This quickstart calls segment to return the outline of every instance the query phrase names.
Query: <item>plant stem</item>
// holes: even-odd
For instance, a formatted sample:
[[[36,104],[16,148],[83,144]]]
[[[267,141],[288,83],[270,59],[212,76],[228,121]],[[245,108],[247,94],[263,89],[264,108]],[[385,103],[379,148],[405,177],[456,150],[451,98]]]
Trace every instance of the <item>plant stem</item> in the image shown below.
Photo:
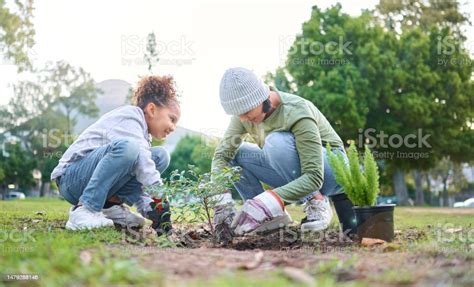
[[[216,235],[213,227],[212,220],[210,213],[208,202],[208,198],[207,197],[203,199],[204,206],[206,214],[207,220],[208,220],[208,224],[210,228],[213,240],[213,242],[216,242]]]

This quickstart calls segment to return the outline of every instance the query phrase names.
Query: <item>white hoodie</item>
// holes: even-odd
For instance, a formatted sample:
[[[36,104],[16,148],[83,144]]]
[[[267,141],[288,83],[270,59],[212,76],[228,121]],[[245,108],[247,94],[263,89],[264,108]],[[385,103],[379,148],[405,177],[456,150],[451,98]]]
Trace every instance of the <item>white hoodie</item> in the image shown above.
[[[137,179],[143,186],[147,186],[155,184],[162,184],[160,172],[156,170],[155,164],[151,157],[151,139],[142,109],[138,107],[129,105],[115,109],[104,115],[93,124],[83,131],[73,144],[68,148],[51,174],[51,180],[54,180],[64,174],[67,167],[74,162],[83,157],[93,150],[100,147],[108,144],[117,139],[129,139],[135,141],[140,147],[140,153],[134,173]]]

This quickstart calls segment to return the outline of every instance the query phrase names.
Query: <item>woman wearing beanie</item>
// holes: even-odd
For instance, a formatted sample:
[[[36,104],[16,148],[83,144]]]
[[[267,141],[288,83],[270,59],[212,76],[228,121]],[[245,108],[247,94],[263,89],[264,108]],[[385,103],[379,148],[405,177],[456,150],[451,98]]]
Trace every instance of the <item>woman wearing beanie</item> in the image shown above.
[[[214,222],[222,241],[228,240],[232,233],[239,235],[253,231],[260,231],[274,229],[290,223],[291,219],[285,209],[285,203],[305,202],[306,217],[302,222],[300,229],[316,231],[327,229],[333,216],[327,196],[341,192],[341,187],[336,183],[331,169],[327,161],[326,143],[330,145],[334,152],[344,152],[343,143],[323,114],[310,102],[298,96],[278,91],[274,88],[266,86],[252,71],[244,68],[231,68],[226,71],[220,83],[220,99],[225,112],[232,116],[230,124],[216,150],[212,162],[212,172],[217,172],[226,165],[242,167],[241,179],[233,184],[245,202],[241,211],[236,217],[233,201],[230,193],[220,195]],[[255,144],[242,141],[245,135],[249,135]],[[264,190],[261,181],[269,186],[272,190]]]

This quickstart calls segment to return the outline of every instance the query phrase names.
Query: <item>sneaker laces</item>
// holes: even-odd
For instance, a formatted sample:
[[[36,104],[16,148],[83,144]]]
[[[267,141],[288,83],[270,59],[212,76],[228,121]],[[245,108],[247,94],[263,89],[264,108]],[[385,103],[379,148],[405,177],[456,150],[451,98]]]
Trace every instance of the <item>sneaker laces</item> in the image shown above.
[[[323,214],[327,212],[327,207],[324,201],[326,200],[317,200],[313,199],[308,202],[308,203],[304,209],[304,211],[307,215],[308,220],[319,220],[323,219]]]

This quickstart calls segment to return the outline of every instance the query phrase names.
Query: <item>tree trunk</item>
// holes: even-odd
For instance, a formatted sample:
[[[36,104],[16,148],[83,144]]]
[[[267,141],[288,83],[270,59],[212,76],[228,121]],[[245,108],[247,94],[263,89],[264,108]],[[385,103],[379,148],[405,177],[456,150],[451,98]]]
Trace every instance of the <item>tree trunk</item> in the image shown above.
[[[408,205],[408,195],[407,188],[405,180],[405,173],[403,170],[399,169],[393,173],[393,178],[394,190],[398,200],[398,205]]]
[[[70,129],[71,131],[70,122],[70,115],[68,111],[66,116],[67,118],[67,134],[66,134],[69,138],[69,136],[71,132]]]
[[[423,180],[423,173],[418,170],[414,170],[413,172],[413,176],[415,181],[416,191],[416,197],[415,204],[418,206],[423,206],[425,203],[423,188],[422,182]]]
[[[447,182],[448,178],[447,177],[443,179],[443,206],[448,207],[449,207],[449,197],[447,187]]]
[[[430,205],[434,205],[434,197],[432,193],[431,186],[430,177],[429,172],[426,172],[425,175],[426,182],[429,199],[428,197],[427,201]]]
[[[45,195],[44,191],[44,187],[45,183],[43,182],[41,182],[40,191],[40,197],[44,197]]]
[[[49,182],[45,182],[43,183],[44,189],[44,196],[47,197],[51,197],[50,186],[51,188],[51,182],[47,181]]]

